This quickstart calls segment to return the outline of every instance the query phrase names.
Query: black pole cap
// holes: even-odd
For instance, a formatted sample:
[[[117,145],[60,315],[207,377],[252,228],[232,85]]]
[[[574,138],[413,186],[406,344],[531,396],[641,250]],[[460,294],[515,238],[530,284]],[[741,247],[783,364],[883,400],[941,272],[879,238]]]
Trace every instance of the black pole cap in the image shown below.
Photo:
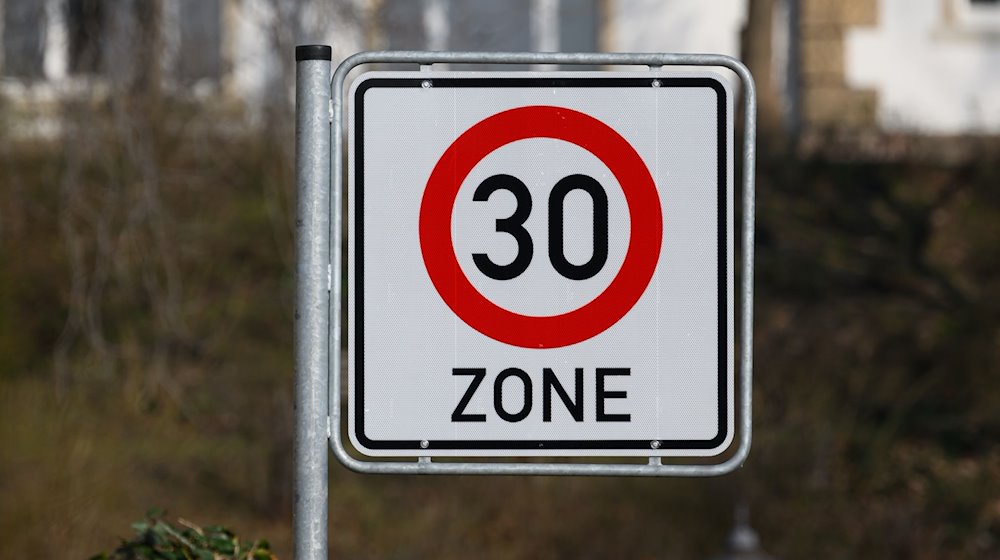
[[[312,60],[321,60],[332,61],[332,48],[328,45],[298,45],[295,50],[295,61]]]

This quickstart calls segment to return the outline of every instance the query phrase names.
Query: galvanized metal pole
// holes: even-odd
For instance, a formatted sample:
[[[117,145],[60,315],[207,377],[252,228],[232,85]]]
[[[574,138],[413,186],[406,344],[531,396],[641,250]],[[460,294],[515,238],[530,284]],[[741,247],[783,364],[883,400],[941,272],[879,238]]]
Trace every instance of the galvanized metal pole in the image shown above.
[[[329,281],[330,245],[329,241],[331,152],[330,89],[332,48],[321,45],[296,46],[296,113],[297,247],[295,333],[295,486],[293,514],[294,534],[294,557],[299,560],[327,559],[328,479],[328,383]]]

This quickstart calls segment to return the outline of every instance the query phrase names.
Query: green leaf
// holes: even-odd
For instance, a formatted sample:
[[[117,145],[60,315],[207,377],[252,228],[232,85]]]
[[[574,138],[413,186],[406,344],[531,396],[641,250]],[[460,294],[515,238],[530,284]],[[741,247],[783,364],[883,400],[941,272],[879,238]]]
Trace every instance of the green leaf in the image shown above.
[[[231,555],[235,552],[232,540],[227,537],[212,537],[209,542],[209,548],[214,552]]]
[[[88,560],[276,560],[266,540],[241,539],[228,529],[222,526],[214,525],[201,528],[183,519],[177,527],[162,519],[163,509],[150,509],[145,520],[135,522],[131,525],[137,534],[129,541],[122,540],[119,547],[110,555],[103,553],[93,556]],[[250,547],[245,543],[253,543]]]

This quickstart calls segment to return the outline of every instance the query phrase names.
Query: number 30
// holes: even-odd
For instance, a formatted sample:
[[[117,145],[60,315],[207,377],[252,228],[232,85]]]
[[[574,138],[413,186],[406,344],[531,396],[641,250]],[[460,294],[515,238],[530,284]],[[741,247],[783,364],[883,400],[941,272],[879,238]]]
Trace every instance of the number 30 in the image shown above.
[[[586,280],[598,274],[608,259],[608,199],[605,190],[598,181],[587,175],[575,174],[565,177],[556,183],[549,196],[548,205],[549,228],[548,233],[549,260],[558,273],[571,280]],[[523,225],[531,213],[532,203],[530,192],[524,183],[512,175],[500,174],[485,179],[477,188],[473,196],[474,201],[487,201],[496,190],[505,190],[515,195],[516,209],[509,217],[496,220],[496,231],[511,235],[517,243],[518,251],[513,261],[505,265],[495,264],[485,253],[476,253],[472,255],[476,265],[483,274],[495,280],[510,280],[522,274],[528,267],[532,259],[534,250],[532,238]],[[593,248],[590,260],[580,265],[575,265],[566,259],[564,251],[564,204],[566,196],[574,190],[582,190],[590,196],[593,202]]]

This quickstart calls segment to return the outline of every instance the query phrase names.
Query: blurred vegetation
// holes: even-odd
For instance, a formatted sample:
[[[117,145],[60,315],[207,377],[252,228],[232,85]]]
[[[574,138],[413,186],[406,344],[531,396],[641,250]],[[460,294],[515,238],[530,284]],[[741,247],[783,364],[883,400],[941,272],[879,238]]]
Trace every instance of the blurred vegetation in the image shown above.
[[[0,409],[6,414],[0,432],[0,534],[16,543],[6,552],[15,557],[87,557],[117,540],[117,527],[127,527],[130,516],[156,503],[175,511],[217,519],[241,532],[276,536],[273,543],[287,550],[290,509],[293,255],[290,128],[280,122],[265,126],[265,133],[250,138],[226,109],[175,100],[125,97],[74,101],[60,108],[64,128],[58,141],[0,141]]]
[[[814,535],[789,550],[788,557],[805,556],[810,548],[825,557],[985,558],[1000,555],[1000,453],[995,443],[1000,432],[1000,394],[991,390],[1000,361],[1000,263],[995,256],[1000,237],[1000,161],[993,157],[950,169],[920,162],[902,165],[842,164],[769,159],[760,168],[757,298],[756,412],[755,450],[748,466],[759,500],[781,497],[773,511],[786,527]]]
[[[1000,160],[987,158],[953,168],[926,162],[883,164],[807,160],[765,151],[758,170],[758,214],[754,445],[748,464],[734,475],[712,480],[420,477],[365,477],[331,465],[330,549],[342,558],[572,557],[705,558],[721,550],[736,501],[746,500],[766,549],[779,558],[988,558],[1000,556],[1000,396],[995,387],[1000,351]],[[291,423],[294,192],[291,117],[285,110],[266,117],[261,129],[247,130],[226,109],[161,98],[124,97],[60,106],[65,128],[57,141],[0,141],[0,462],[0,535],[9,558],[86,557],[117,542],[134,513],[157,503],[180,515],[218,520],[236,532],[267,537],[278,557],[290,557]]]

